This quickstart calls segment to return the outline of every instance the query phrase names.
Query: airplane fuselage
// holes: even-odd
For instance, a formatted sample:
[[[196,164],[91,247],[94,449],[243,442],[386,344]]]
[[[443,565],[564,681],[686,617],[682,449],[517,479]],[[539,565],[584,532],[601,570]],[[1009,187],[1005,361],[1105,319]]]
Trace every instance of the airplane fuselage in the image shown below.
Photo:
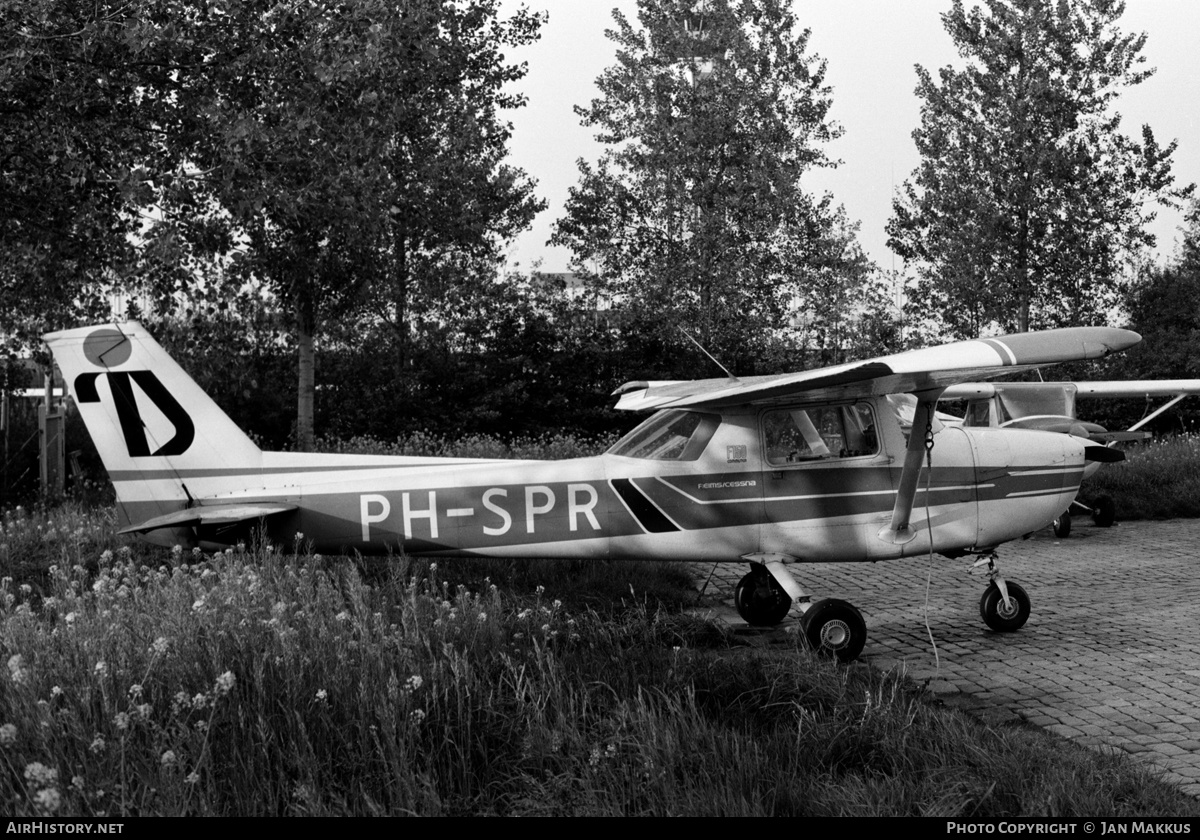
[[[907,439],[893,406],[883,397],[849,403],[803,404],[709,412],[688,441],[668,433],[594,457],[560,461],[448,461],[291,453],[262,453],[261,468],[234,478],[225,470],[159,476],[165,487],[125,487],[147,501],[145,510],[130,496],[123,507],[131,521],[161,512],[166,486],[183,482],[200,505],[239,502],[285,502],[296,507],[267,521],[271,538],[288,545],[298,538],[316,551],[551,558],[591,557],[729,561],[752,555],[779,554],[805,561],[879,560],[927,552],[932,520],[935,552],[994,546],[1045,526],[1072,502],[1084,472],[1083,444],[1065,435],[1023,430],[940,427],[934,436],[932,481],[923,469],[913,510],[911,539],[882,537],[892,515]],[[837,418],[869,430],[856,447],[802,454],[783,451],[804,444],[801,431],[781,447],[777,427],[800,416],[815,433],[810,416],[827,427]],[[199,529],[163,529],[146,535],[154,541],[219,547],[233,542],[246,531],[204,525]],[[849,425],[820,433],[845,445],[854,433]],[[639,428],[655,425],[657,414]]]

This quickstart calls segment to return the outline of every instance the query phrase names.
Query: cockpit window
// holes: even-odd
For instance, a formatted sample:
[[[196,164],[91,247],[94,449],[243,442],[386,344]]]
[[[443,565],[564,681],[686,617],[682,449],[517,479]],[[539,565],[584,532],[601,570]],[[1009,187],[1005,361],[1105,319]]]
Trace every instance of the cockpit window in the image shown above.
[[[767,462],[772,465],[780,465],[818,460],[872,455],[879,451],[874,415],[869,404],[859,403],[854,405],[824,406],[766,412],[763,416],[763,429]]]
[[[699,457],[717,429],[720,421],[717,415],[681,410],[667,410],[655,414],[620,440],[609,450],[609,454],[652,460],[691,461]]]

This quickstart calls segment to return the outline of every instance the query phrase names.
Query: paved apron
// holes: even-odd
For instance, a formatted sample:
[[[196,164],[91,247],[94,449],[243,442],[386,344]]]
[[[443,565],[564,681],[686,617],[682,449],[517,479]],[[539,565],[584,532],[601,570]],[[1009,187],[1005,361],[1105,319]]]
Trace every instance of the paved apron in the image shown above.
[[[948,702],[994,721],[1021,719],[1096,749],[1117,748],[1153,765],[1192,796],[1200,796],[1200,520],[1122,523],[1104,530],[1076,517],[1071,537],[1059,541],[1049,530],[999,549],[999,565],[1006,578],[1022,585],[1030,596],[1033,611],[1025,628],[1009,635],[992,632],[981,622],[978,603],[987,579],[970,571],[970,559],[923,558],[867,564],[807,564],[790,567],[802,586],[815,597],[841,597],[861,609],[869,634],[862,660],[880,669],[900,667]],[[737,564],[695,564],[702,583],[713,572],[702,602],[718,617],[744,627],[732,606],[732,590],[747,567]],[[924,622],[928,578],[928,623],[937,647],[937,659]],[[795,632],[795,611],[784,628]]]

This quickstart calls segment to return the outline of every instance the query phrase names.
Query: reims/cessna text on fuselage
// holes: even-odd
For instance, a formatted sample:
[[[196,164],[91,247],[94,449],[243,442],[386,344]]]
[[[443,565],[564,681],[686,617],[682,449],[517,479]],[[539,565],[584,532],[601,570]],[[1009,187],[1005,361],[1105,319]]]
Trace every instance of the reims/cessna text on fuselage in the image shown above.
[[[1078,328],[969,341],[790,375],[623,385],[617,408],[658,411],[601,456],[564,461],[509,461],[262,452],[138,324],[122,323],[56,332],[45,336],[114,484],[124,528],[157,543],[214,549],[234,544],[262,526],[277,543],[302,539],[318,551],[450,556],[659,558],[749,563],[734,599],[743,618],[753,624],[777,624],[796,605],[804,632],[816,648],[846,660],[857,656],[866,641],[865,624],[856,608],[838,599],[813,600],[787,568],[801,562],[883,560],[932,552],[985,557],[991,579],[980,604],[984,619],[996,630],[1017,630],[1029,616],[1029,597],[998,574],[994,547],[1045,526],[1074,500],[1093,442],[1065,433],[942,425],[933,409],[946,386],[1058,362],[1097,358],[1137,343],[1136,333],[1109,328]]]

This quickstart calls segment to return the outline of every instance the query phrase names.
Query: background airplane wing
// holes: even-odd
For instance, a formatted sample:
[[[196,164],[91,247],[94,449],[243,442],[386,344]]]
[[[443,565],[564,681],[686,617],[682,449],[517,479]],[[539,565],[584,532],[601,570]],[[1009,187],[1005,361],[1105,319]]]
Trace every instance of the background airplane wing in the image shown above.
[[[802,395],[818,400],[845,399],[891,393],[912,393],[940,388],[959,382],[988,378],[1050,364],[1100,358],[1135,345],[1141,337],[1132,331],[1102,327],[1080,327],[964,341],[799,373],[755,377],[714,379],[666,383],[630,382],[613,392],[621,396],[615,408],[629,410],[767,403]]]
[[[1094,398],[1138,398],[1167,397],[1200,394],[1200,380],[1137,380],[1117,381],[1073,382],[1077,389],[1076,396]]]

